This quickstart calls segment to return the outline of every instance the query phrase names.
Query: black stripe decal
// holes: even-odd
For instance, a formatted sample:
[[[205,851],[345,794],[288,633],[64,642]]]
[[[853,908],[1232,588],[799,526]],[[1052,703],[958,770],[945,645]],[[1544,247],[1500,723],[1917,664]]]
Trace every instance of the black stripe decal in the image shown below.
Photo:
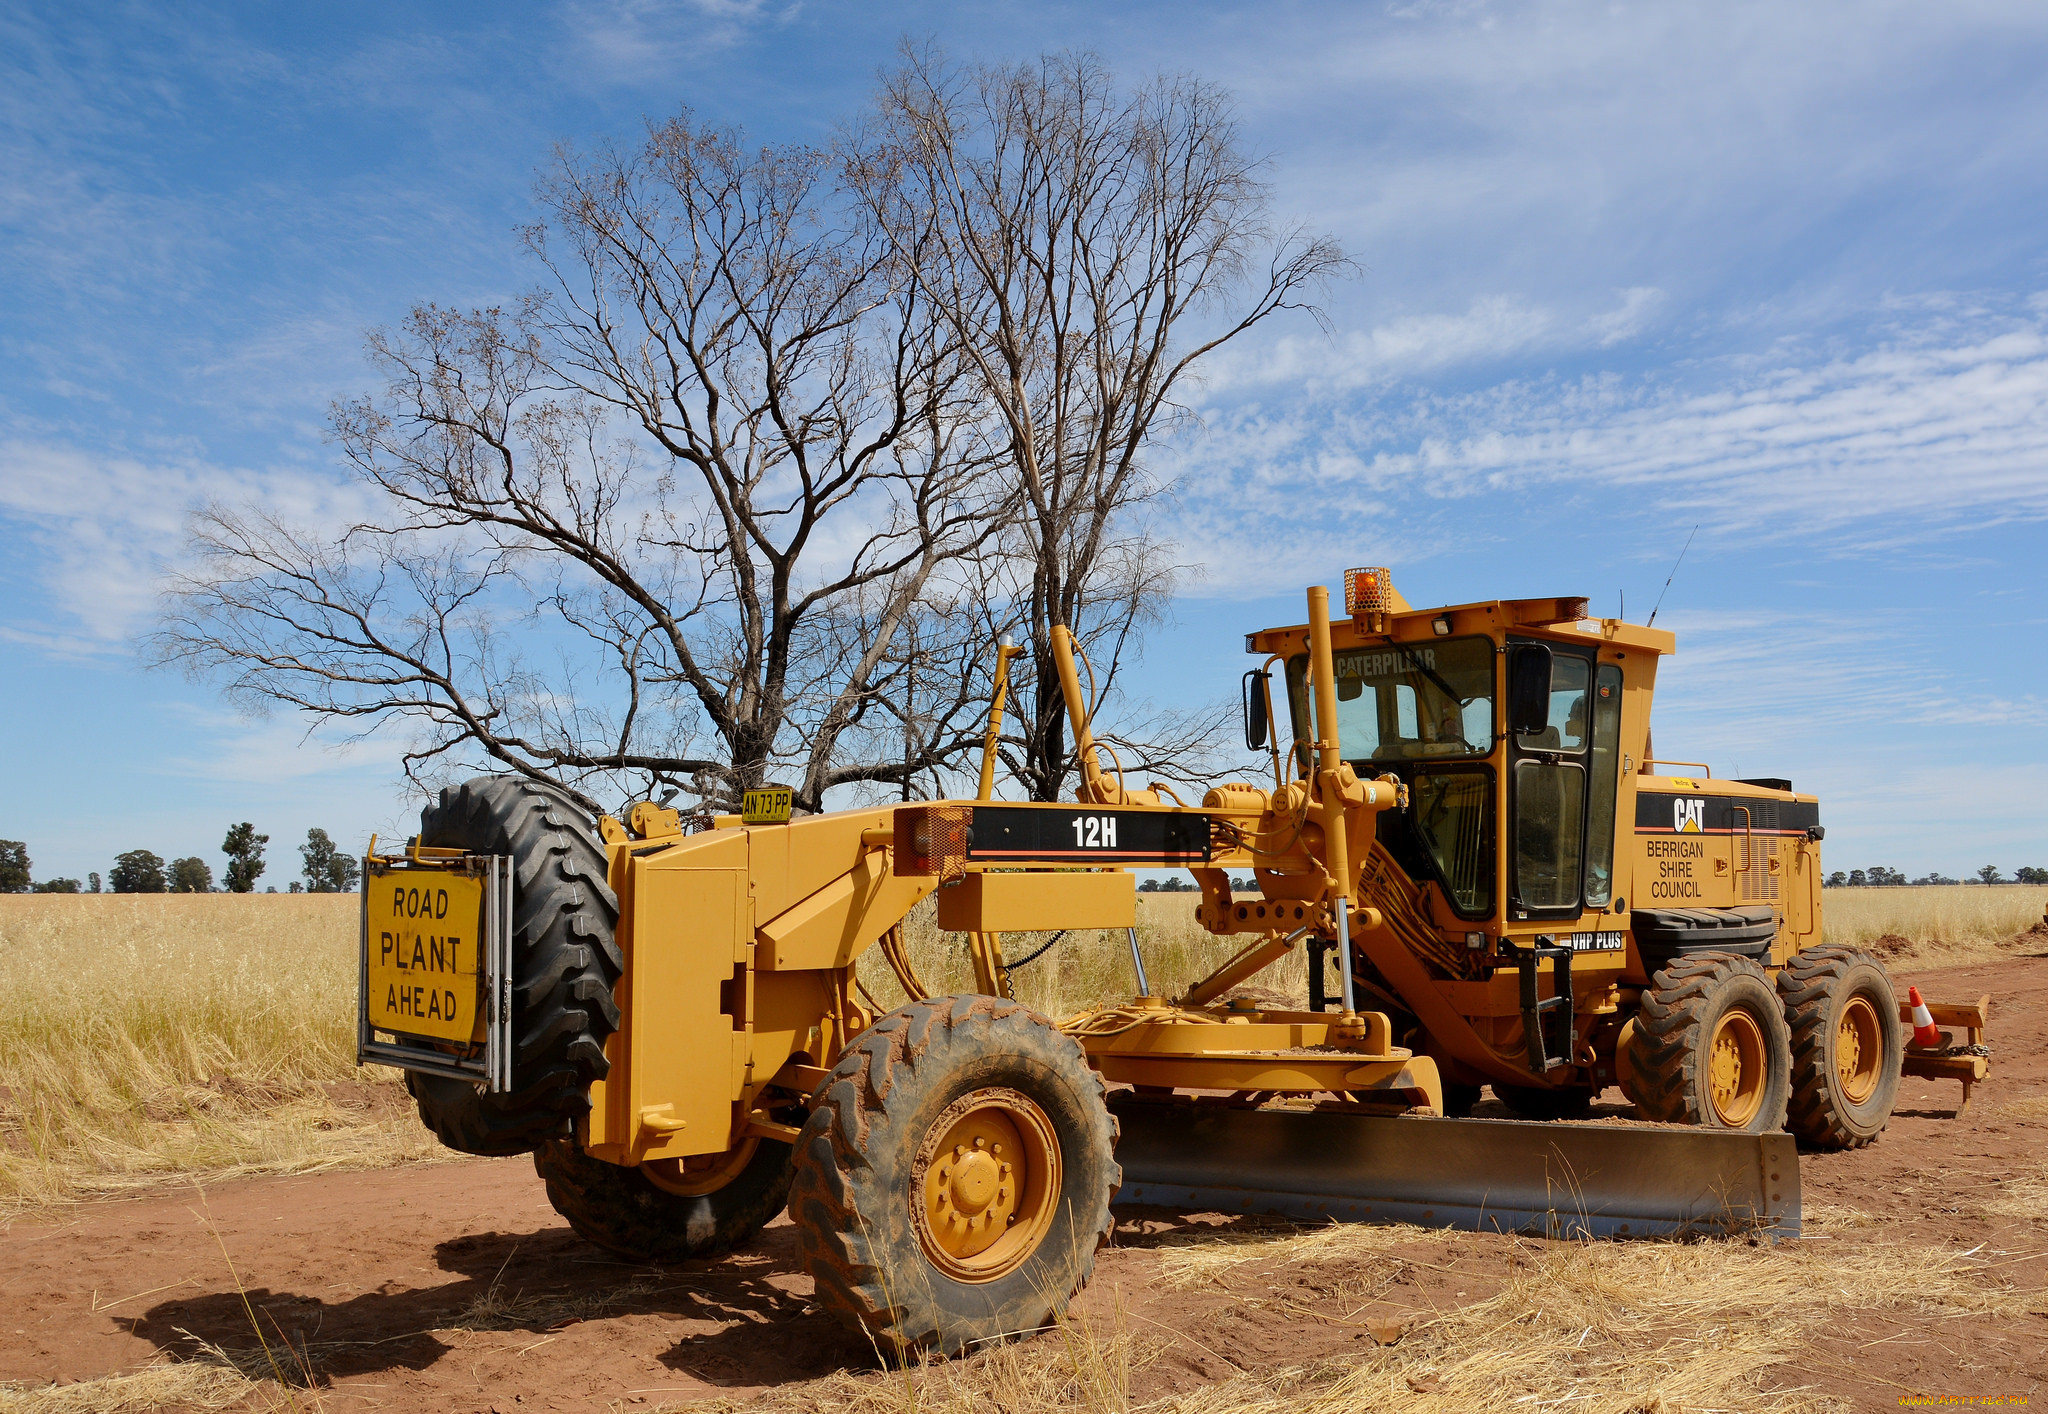
[[[975,805],[967,854],[970,860],[1058,860],[1078,863],[1174,866],[1207,862],[1210,858],[1210,821],[1206,815],[1083,807],[1012,807]]]
[[[1637,833],[1662,834],[1756,834],[1800,836],[1820,823],[1818,802],[1712,794],[1705,791],[1676,793],[1639,791],[1636,800],[1635,827]]]

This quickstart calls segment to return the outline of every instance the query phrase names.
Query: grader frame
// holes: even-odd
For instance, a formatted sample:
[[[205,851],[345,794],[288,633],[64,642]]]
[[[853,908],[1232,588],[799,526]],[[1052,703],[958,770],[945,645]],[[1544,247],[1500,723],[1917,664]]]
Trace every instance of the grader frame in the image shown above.
[[[995,802],[992,767],[1013,647],[1002,645],[977,800],[876,806],[788,820],[786,798],[701,822],[648,802],[598,822],[613,960],[574,983],[590,1034],[557,1053],[566,1103],[540,1154],[556,1203],[597,1240],[629,1248],[602,1208],[623,1183],[702,1205],[751,1182],[763,1188],[732,1232],[767,1219],[783,1201],[761,1155],[793,1146],[799,1228],[860,1234],[805,1242],[829,1305],[896,1342],[953,1347],[1033,1307],[992,1295],[1029,1268],[1006,1224],[1044,1227],[1049,1178],[1108,1163],[1010,1088],[984,1085],[981,1109],[944,1109],[888,1163],[857,1150],[888,1130],[887,1091],[940,1032],[1016,1029],[1015,1007],[929,997],[903,949],[901,921],[934,893],[939,927],[967,935],[980,996],[1007,998],[1004,935],[1090,928],[1125,933],[1137,995],[1057,1023],[1108,1098],[1121,1132],[1103,1196],[1315,1217],[1374,1218],[1604,1236],[1707,1230],[1798,1231],[1798,1161],[1785,1119],[1815,1142],[1867,1142],[1884,1126],[1903,1059],[1888,980],[1874,960],[1820,943],[1818,802],[1780,782],[1651,775],[1648,722],[1658,657],[1673,651],[1669,633],[1586,616],[1584,599],[1502,601],[1413,612],[1381,569],[1347,575],[1348,622],[1332,623],[1326,590],[1308,590],[1308,624],[1248,635],[1247,744],[1270,754],[1273,787],[1227,782],[1192,807],[1102,766],[1070,638],[1056,628],[1053,646],[1080,760],[1076,802]],[[408,1039],[371,940],[405,961],[408,935],[379,892],[405,874],[477,867],[479,852],[415,847],[366,861],[363,1056],[444,1075],[487,1050],[483,1014]],[[1178,999],[1153,993],[1136,935],[1136,868],[1188,868],[1200,886],[1198,921],[1244,947]],[[1685,1130],[1458,1120],[1484,1081],[1529,1120],[1572,1116],[1610,1083]],[[1311,1006],[1275,1009],[1230,993],[1302,947],[1311,952]],[[890,1249],[852,1171],[896,1172],[909,1222]],[[872,1271],[901,1258],[942,1289],[922,1326]],[[468,1101],[417,1079],[422,1111],[451,1144],[499,1131],[449,1115]],[[895,1013],[862,996],[854,964],[878,946],[912,1003]],[[1060,1069],[1060,1056],[1027,1039],[1013,1044],[1019,1075]],[[1294,746],[1280,752],[1270,677],[1284,673]],[[1030,1280],[1069,1291],[1087,1264],[1074,1255]],[[578,892],[562,916],[594,936],[588,897]],[[1229,878],[1249,869],[1261,894],[1235,897]],[[1409,828],[1425,807],[1450,833]],[[1327,958],[1338,960],[1337,999],[1325,998]]]

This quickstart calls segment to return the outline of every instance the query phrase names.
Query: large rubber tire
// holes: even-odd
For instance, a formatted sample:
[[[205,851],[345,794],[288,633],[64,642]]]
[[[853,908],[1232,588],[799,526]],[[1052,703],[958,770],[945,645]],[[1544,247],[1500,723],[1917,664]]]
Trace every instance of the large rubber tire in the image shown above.
[[[1534,1120],[1584,1119],[1589,1113],[1596,1092],[1584,1086],[1546,1088],[1534,1086],[1521,1086],[1494,1082],[1492,1088],[1495,1095],[1518,1118]]]
[[[789,1144],[760,1139],[753,1153],[724,1185],[705,1193],[685,1194],[662,1188],[650,1177],[646,1166],[621,1166],[591,1157],[569,1140],[553,1140],[534,1152],[535,1169],[545,1183],[550,1202],[581,1237],[628,1259],[664,1262],[718,1256],[746,1242],[784,1208],[791,1183],[793,1150]]]
[[[1096,1252],[1111,1232],[1109,1205],[1122,1179],[1112,1154],[1117,1130],[1105,1104],[1105,1087],[1076,1042],[1019,1003],[985,996],[950,996],[912,1003],[881,1018],[842,1053],[799,1139],[791,1211],[819,1305],[895,1352],[927,1352],[949,1356],[1045,1326],[1091,1276]],[[966,1280],[942,1267],[926,1248],[933,1230],[925,1209],[931,1176],[919,1160],[965,1108],[996,1095],[1022,1097],[1037,1108],[1057,1149],[1059,1176],[1040,1197],[1040,1236],[1009,1269]]]
[[[1755,1133],[1773,1132],[1784,1125],[1790,1090],[1790,1037],[1783,1010],[1768,976],[1754,961],[1728,953],[1701,953],[1679,958],[1655,974],[1642,999],[1631,1063],[1637,1107],[1644,1119]],[[1713,1046],[1725,1035],[1732,1047],[1741,1036],[1756,1042],[1754,1109],[1733,1124],[1715,1104]]]
[[[1871,1144],[1888,1125],[1901,1078],[1905,1039],[1895,994],[1885,967],[1870,955],[1842,946],[1820,946],[1797,953],[1778,974],[1777,985],[1791,1035],[1792,1085],[1787,1128],[1805,1143],[1824,1149],[1858,1148]]]
[[[609,1071],[603,1044],[620,1023],[612,992],[623,968],[615,937],[618,903],[607,882],[606,856],[589,818],[567,795],[549,786],[514,777],[482,777],[441,791],[438,801],[422,811],[421,845],[512,857],[514,861],[512,962],[514,1047],[511,1092],[485,1096],[469,1082],[406,1072],[406,1083],[424,1122],[448,1148],[496,1157],[530,1152],[552,1139],[569,1136],[589,1108],[588,1087]]]

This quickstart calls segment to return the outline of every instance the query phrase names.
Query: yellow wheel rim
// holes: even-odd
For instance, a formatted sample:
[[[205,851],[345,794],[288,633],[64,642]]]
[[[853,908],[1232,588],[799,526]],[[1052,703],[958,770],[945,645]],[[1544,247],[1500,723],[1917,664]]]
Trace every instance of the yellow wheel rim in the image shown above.
[[[1709,1049],[1708,1091],[1717,1121],[1725,1127],[1739,1129],[1749,1124],[1762,1106],[1766,1085],[1766,1051],[1762,1029],[1748,1011],[1732,1010],[1718,1020]]]
[[[1835,1067],[1840,1091],[1851,1104],[1862,1104],[1870,1098],[1878,1083],[1882,1061],[1882,1033],[1876,1009],[1867,998],[1859,995],[1851,998],[1843,1008],[1837,1027],[1835,1055]]]
[[[757,1137],[747,1139],[733,1149],[717,1154],[676,1159],[660,1159],[645,1161],[641,1166],[643,1173],[656,1188],[678,1196],[699,1196],[717,1191],[735,1179],[754,1158],[761,1141]]]
[[[912,1169],[912,1199],[919,1242],[927,1257],[945,1274],[963,1282],[991,1282],[1014,1270],[1035,1252],[1052,1226],[1061,1187],[1061,1151],[1049,1117],[1031,1098],[1008,1088],[988,1088],[961,1097],[934,1121],[921,1145]]]

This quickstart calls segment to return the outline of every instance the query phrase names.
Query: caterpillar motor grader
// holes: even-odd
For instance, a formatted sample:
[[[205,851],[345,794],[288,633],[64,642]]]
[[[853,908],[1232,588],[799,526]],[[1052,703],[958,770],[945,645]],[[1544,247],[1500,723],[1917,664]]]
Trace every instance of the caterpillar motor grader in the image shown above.
[[[758,792],[742,813],[693,822],[648,801],[596,822],[546,783],[491,776],[443,791],[405,851],[365,859],[360,1059],[402,1066],[423,1119],[449,1147],[482,1155],[530,1152],[555,1207],[588,1239],[638,1259],[704,1257],[730,1249],[788,1208],[820,1303],[892,1347],[946,1352],[1039,1326],[1087,1279],[1115,1202],[1603,1236],[1710,1230],[1798,1231],[1797,1143],[1862,1146],[1885,1128],[1906,1056],[1898,1002],[1880,961],[1822,941],[1818,803],[1781,780],[1719,781],[1701,767],[1649,760],[1651,695],[1670,633],[1586,615],[1585,599],[1510,600],[1413,611],[1380,569],[1347,573],[1344,620],[1311,588],[1307,623],[1247,636],[1246,743],[1269,761],[1272,783],[1222,783],[1191,807],[1103,766],[1065,630],[1053,638],[1082,775],[1075,802],[1000,803],[990,789],[1009,653],[1001,648],[978,798],[880,806],[788,819],[788,793]],[[1010,998],[1003,938],[1081,928],[1128,937],[1135,996],[1055,1022]],[[1140,868],[1191,870],[1200,925],[1243,944],[1212,975],[1175,998],[1150,987],[1135,926]],[[938,927],[968,937],[977,992],[931,996],[904,950],[902,920],[934,894]],[[1307,1006],[1270,1007],[1240,988],[1299,947],[1309,964]],[[1616,1084],[1654,1124],[1562,1125]],[[854,964],[878,947],[908,997],[892,1011],[865,996]],[[1521,1120],[1463,1119],[1485,1083]],[[1232,893],[1231,874],[1250,871],[1257,897]]]

